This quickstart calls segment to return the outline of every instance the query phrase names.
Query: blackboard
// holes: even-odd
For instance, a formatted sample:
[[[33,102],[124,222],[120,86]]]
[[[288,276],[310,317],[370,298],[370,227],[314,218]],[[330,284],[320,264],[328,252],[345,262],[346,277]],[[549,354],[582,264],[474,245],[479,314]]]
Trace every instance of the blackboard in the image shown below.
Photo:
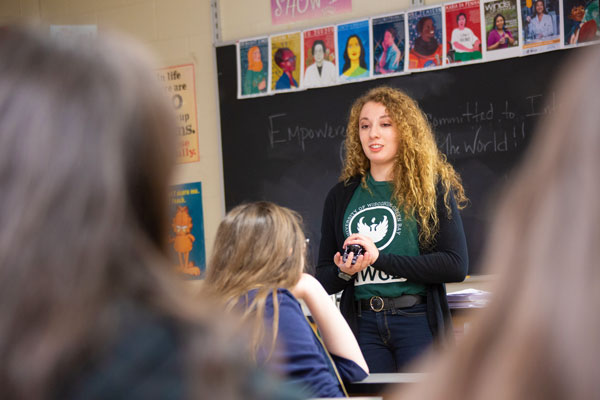
[[[476,274],[480,268],[479,260],[497,189],[506,182],[527,146],[541,116],[553,112],[558,101],[552,92],[552,84],[560,66],[574,50],[562,50],[537,55],[463,66],[336,86],[248,99],[237,99],[236,62],[235,45],[217,47],[217,60],[226,210],[244,202],[266,199],[291,208],[302,214],[311,246],[311,257],[315,262],[320,236],[320,225],[323,203],[328,190],[337,182],[341,168],[342,146],[349,109],[354,99],[373,87],[383,85],[401,88],[418,101],[432,124],[439,146],[462,177],[471,204],[461,213],[468,242],[471,274]]]

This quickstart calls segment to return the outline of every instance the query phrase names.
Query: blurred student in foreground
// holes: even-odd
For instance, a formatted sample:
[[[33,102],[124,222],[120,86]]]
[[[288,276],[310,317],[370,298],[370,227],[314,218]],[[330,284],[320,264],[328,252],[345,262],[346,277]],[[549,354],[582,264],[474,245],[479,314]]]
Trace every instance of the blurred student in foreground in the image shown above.
[[[458,347],[441,357],[430,360],[435,367],[426,381],[411,388],[396,398],[404,400],[419,399],[503,400],[520,399],[600,399],[600,380],[596,371],[600,354],[600,266],[600,208],[597,203],[600,196],[600,118],[598,96],[600,88],[597,72],[600,68],[600,53],[594,49],[576,59],[565,71],[578,71],[564,76],[556,93],[561,105],[559,110],[543,121],[520,170],[500,204],[484,261],[487,271],[500,274],[493,301]]]
[[[194,398],[219,399],[253,399],[274,398],[250,366],[244,336],[229,330],[233,324],[214,319],[214,310],[190,300],[166,259],[167,191],[175,154],[173,112],[144,52],[124,37],[106,37],[80,43],[75,40],[56,42],[47,33],[16,27],[0,29],[0,360],[0,392],[3,399]]]

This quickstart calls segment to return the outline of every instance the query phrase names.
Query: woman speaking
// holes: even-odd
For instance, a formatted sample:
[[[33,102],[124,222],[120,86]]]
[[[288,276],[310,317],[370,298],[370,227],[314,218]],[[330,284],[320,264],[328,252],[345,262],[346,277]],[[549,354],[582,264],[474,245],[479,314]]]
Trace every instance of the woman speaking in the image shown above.
[[[394,372],[403,370],[408,362],[436,341],[443,343],[451,332],[451,323],[444,283],[462,281],[467,274],[468,258],[465,237],[459,211],[467,201],[459,176],[438,150],[430,126],[415,101],[401,91],[387,87],[378,87],[358,99],[351,108],[345,144],[346,154],[340,182],[331,189],[325,201],[322,223],[320,248],[316,276],[330,294],[342,291],[341,311],[354,331],[371,373]],[[350,245],[360,245],[365,252],[355,258],[353,252],[345,258],[341,253]]]

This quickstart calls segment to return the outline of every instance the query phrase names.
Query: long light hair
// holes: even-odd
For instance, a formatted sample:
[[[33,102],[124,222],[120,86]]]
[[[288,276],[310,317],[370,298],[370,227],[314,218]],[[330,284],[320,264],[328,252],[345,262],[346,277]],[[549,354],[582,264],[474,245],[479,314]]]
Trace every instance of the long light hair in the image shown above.
[[[561,103],[560,108],[541,123],[514,181],[501,200],[483,261],[484,272],[499,274],[492,303],[481,315],[460,345],[450,353],[430,361],[439,366],[424,384],[415,386],[414,392],[398,397],[404,399],[488,399],[492,400],[533,399],[600,399],[600,381],[596,370],[600,353],[600,314],[597,309],[600,302],[600,206],[600,181],[597,175],[600,170],[600,119],[598,108],[600,53],[596,48],[568,63],[556,94]]]
[[[181,357],[194,380],[188,383],[218,397],[234,398],[241,366],[238,353],[242,345],[231,340],[203,307],[188,300],[183,285],[167,260],[168,186],[175,155],[174,117],[168,99],[156,79],[151,60],[144,50],[126,38],[105,32],[97,39],[80,42],[75,39],[60,41],[32,29],[11,27],[0,30],[0,240],[0,391],[5,398],[35,399],[53,397],[65,385],[75,385],[82,371],[98,365],[106,351],[127,332],[119,331],[125,305],[167,319],[177,326],[184,346]],[[230,383],[230,388],[216,382],[220,378]]]
[[[370,162],[362,148],[359,132],[359,119],[362,108],[368,102],[381,103],[385,108],[397,133],[398,147],[393,169],[393,200],[409,216],[414,216],[420,224],[419,242],[426,247],[432,244],[439,229],[439,218],[436,211],[436,186],[440,181],[444,192],[444,198],[447,210],[450,216],[449,194],[452,190],[460,210],[465,207],[467,200],[459,175],[447,161],[445,155],[438,150],[431,128],[424,114],[413,99],[401,91],[390,87],[381,86],[371,90],[355,101],[350,111],[345,142],[345,158],[340,180],[346,181],[352,177],[361,176],[362,184],[366,188],[366,178],[370,169]]]
[[[277,288],[292,289],[300,279],[305,257],[305,237],[302,229],[300,216],[296,212],[269,202],[262,201],[238,206],[229,212],[219,226],[215,240],[211,261],[208,265],[205,286],[225,301],[232,309],[240,303],[250,290],[257,289],[256,295],[243,312],[242,319],[250,322],[253,330],[252,343],[253,353],[255,357],[268,335],[272,341],[268,357],[273,351],[277,337],[279,316],[278,311]],[[266,300],[271,295],[274,306],[274,312],[271,331],[266,331],[264,321]]]

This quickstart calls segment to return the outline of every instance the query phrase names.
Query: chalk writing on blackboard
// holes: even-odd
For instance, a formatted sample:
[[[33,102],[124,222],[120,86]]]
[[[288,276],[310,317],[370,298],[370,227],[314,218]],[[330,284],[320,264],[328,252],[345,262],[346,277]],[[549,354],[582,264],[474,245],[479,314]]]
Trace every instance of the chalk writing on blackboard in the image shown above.
[[[461,105],[455,113],[443,116],[426,114],[436,135],[440,150],[452,159],[473,157],[488,153],[502,153],[516,151],[527,143],[526,137],[531,128],[528,124],[540,116],[554,112],[557,108],[554,93],[550,93],[551,101],[547,102],[543,95],[537,94],[524,96],[518,108],[510,100],[492,101],[468,101]],[[304,152],[308,143],[322,141],[343,141],[346,131],[346,126],[330,121],[323,121],[317,126],[309,126],[300,122],[301,116],[287,113],[278,113],[267,116],[268,147],[275,152],[280,146],[295,147]],[[340,142],[340,156],[344,146]],[[514,110],[521,109],[521,113]]]
[[[460,158],[460,155],[474,155],[484,153],[496,153],[507,152],[517,148],[522,143],[525,138],[525,122],[521,122],[519,126],[513,124],[512,131],[503,130],[501,131],[483,131],[482,126],[478,126],[473,136],[458,143],[453,138],[450,132],[437,141],[440,151],[453,158]]]
[[[550,95],[551,98],[548,105],[542,94],[538,94],[529,96],[526,99],[528,100],[530,107],[530,112],[525,117],[534,117],[550,114],[555,112],[559,106],[556,101],[556,95],[554,91]]]
[[[481,154],[502,153],[517,151],[521,147],[527,144],[527,133],[532,131],[531,126],[537,117],[555,112],[558,106],[553,92],[548,103],[542,95],[536,94],[523,97],[523,104],[518,108],[523,111],[519,114],[508,99],[497,102],[486,102],[470,101],[463,104],[457,113],[442,116],[429,114],[427,116],[434,130],[440,150],[450,158],[454,159],[476,157]]]
[[[268,116],[268,134],[270,147],[274,148],[278,145],[289,143],[296,143],[304,152],[306,148],[305,145],[308,141],[337,139],[345,137],[345,126],[332,124],[326,121],[321,125],[317,127],[310,127],[299,124],[286,125],[286,113],[280,113]]]

